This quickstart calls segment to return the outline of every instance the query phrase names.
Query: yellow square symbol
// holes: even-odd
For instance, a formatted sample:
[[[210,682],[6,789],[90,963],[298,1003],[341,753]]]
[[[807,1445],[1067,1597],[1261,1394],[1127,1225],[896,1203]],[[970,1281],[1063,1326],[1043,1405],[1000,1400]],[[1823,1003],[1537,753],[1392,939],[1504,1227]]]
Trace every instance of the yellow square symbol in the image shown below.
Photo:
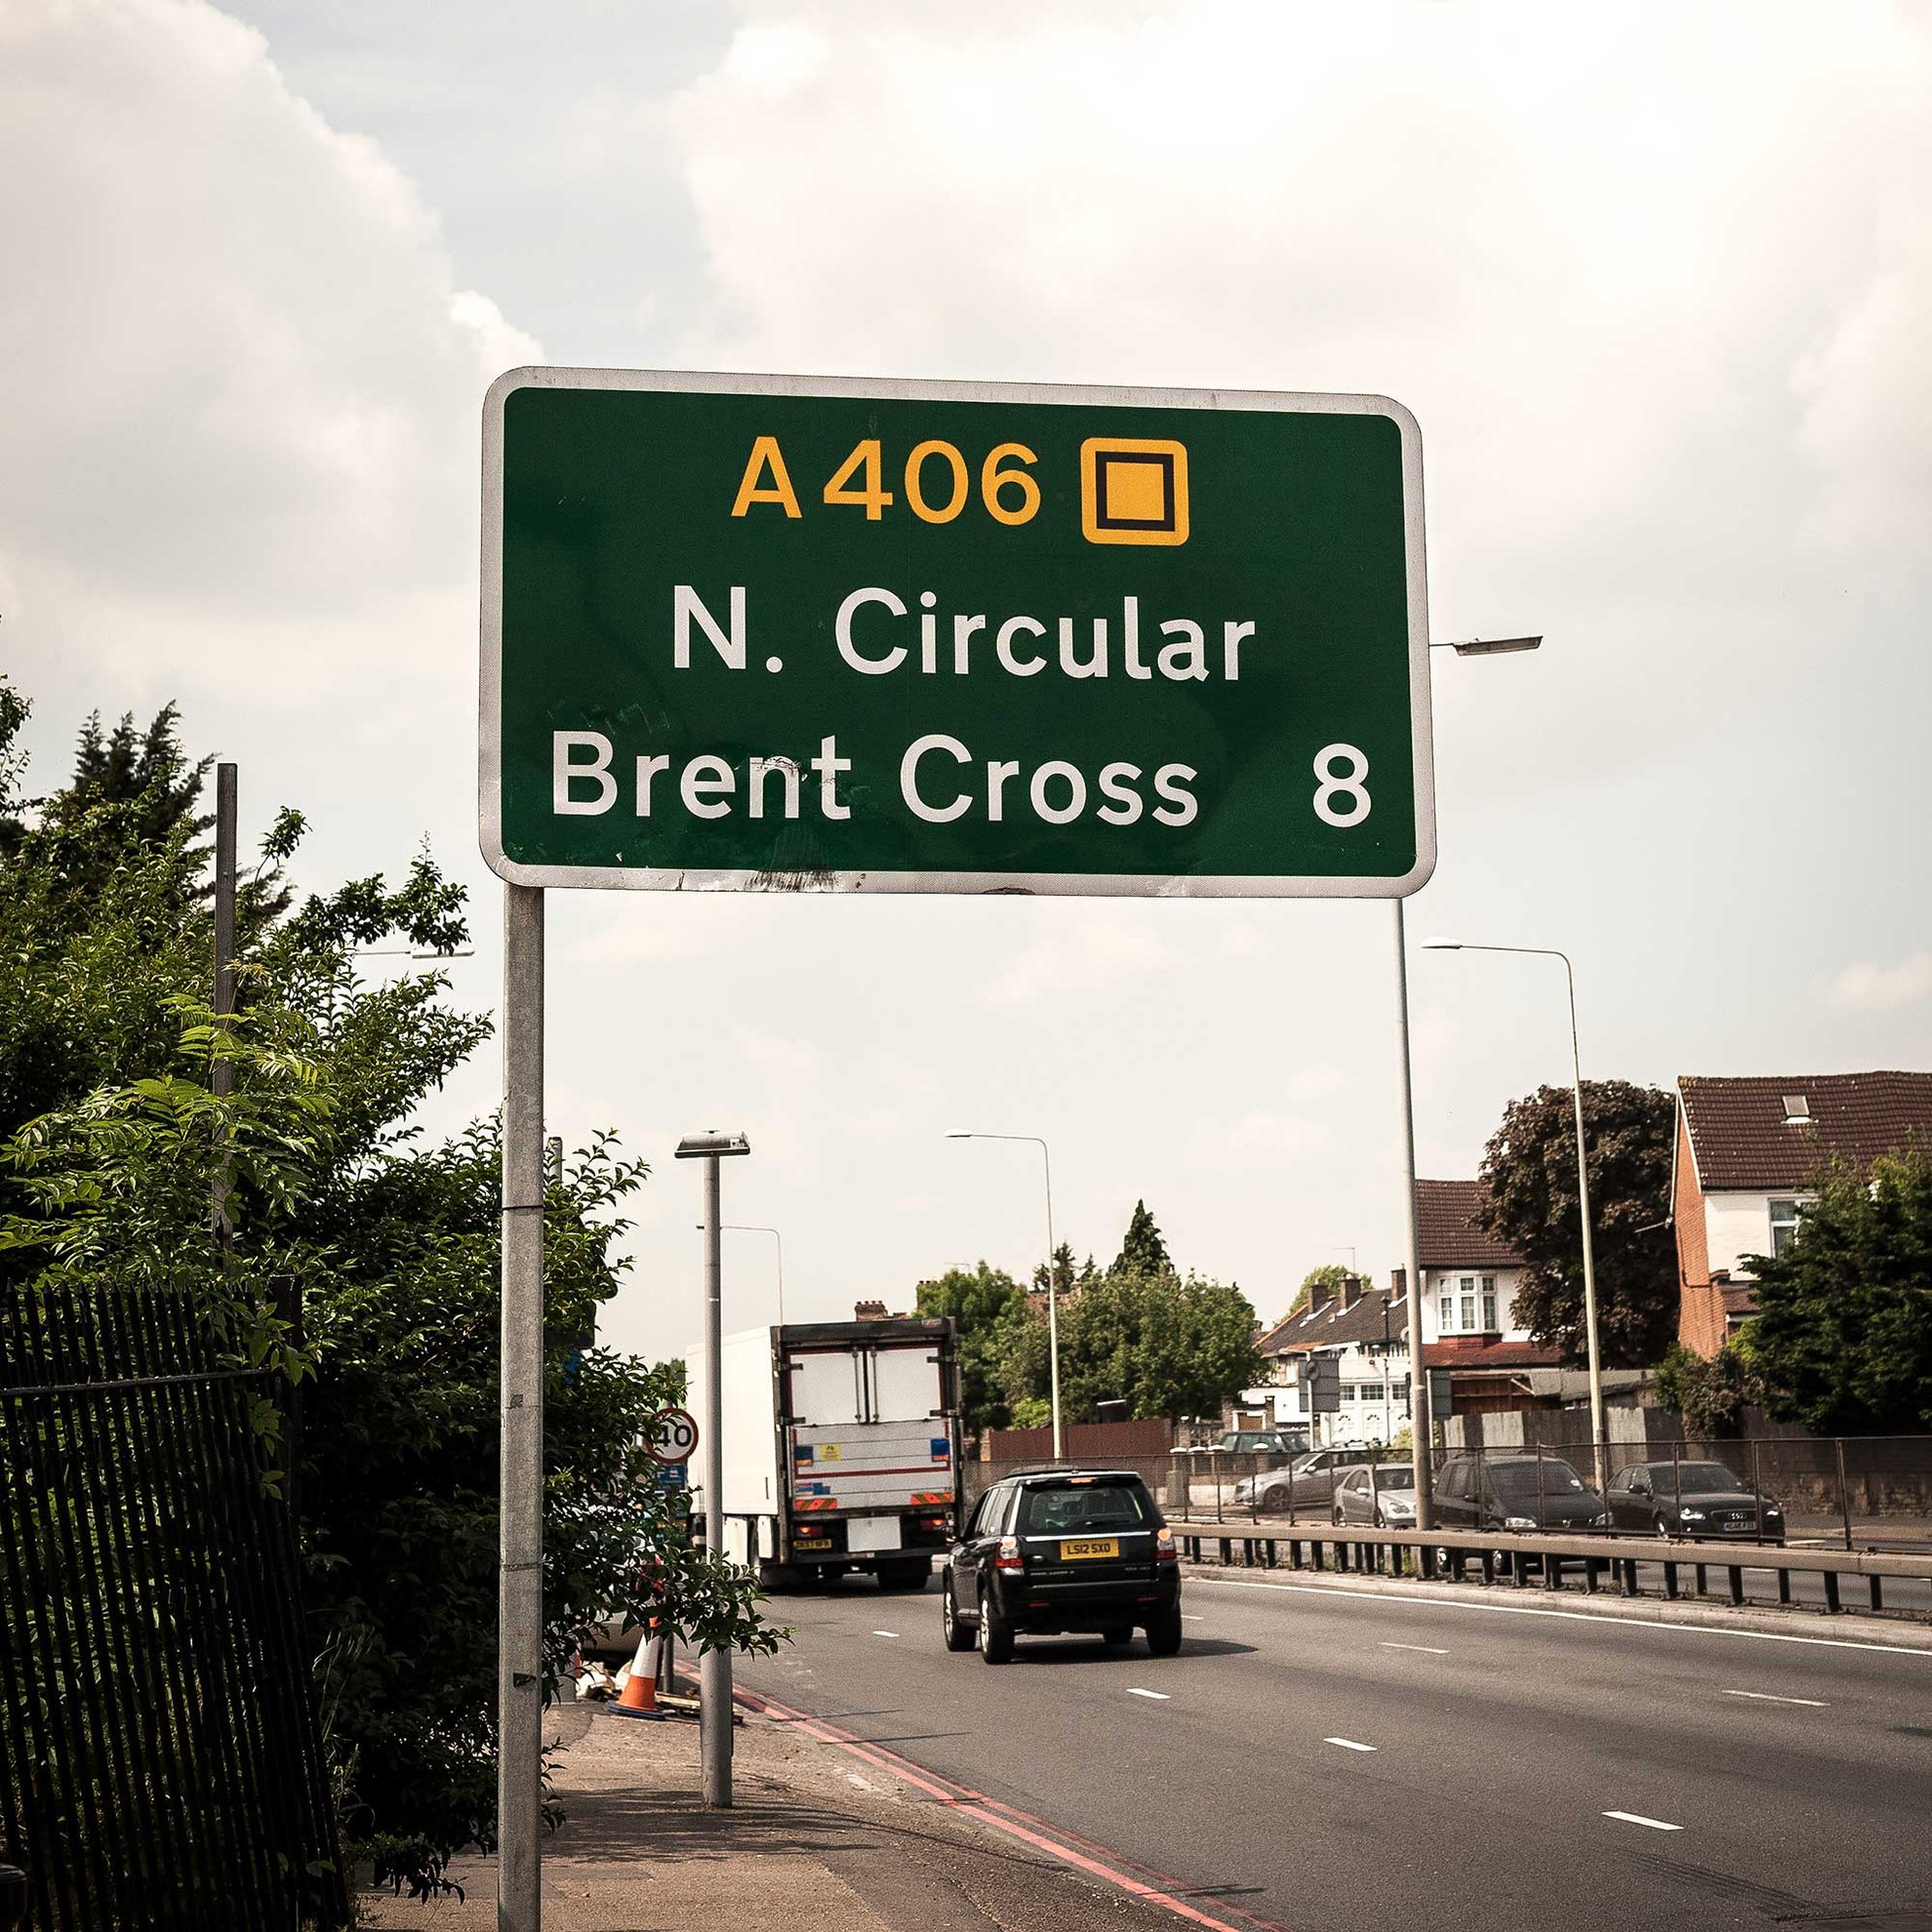
[[[1179,441],[1120,438],[1089,438],[1081,446],[1082,525],[1085,538],[1093,543],[1176,545],[1187,543],[1189,528],[1187,450]]]

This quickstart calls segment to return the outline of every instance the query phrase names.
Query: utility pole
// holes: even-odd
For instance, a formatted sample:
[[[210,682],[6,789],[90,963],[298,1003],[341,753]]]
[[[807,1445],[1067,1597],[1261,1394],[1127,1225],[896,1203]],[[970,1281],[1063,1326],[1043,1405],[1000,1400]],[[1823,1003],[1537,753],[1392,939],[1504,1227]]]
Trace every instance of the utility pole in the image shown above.
[[[503,1031],[502,1308],[500,1420],[499,1751],[499,1932],[541,1932],[542,1584],[543,1383],[543,1283],[544,1165],[544,896],[542,889],[505,883]]]

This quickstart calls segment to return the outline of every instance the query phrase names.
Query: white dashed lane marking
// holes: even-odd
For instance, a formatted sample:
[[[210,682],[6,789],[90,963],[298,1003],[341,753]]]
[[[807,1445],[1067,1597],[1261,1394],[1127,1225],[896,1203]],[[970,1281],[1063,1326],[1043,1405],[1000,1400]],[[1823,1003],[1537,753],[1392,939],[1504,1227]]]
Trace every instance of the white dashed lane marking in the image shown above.
[[[1608,1818],[1665,1831],[1677,1831],[1685,1828],[1675,1824],[1619,1810],[1609,1810],[1601,1814]]]
[[[1160,1701],[1169,1701],[1169,1694],[1162,1693],[1145,1688],[1129,1687],[1127,1693],[1146,1699]]]
[[[1360,1752],[1372,1752],[1380,1748],[1339,1736],[1326,1738],[1324,1742]]]
[[[1384,1641],[1378,1646],[1435,1655],[1447,1655],[1451,1653],[1445,1648],[1399,1642]]]
[[[871,1633],[878,1636],[897,1639],[901,1633],[893,1630],[874,1630]]]
[[[1782,1704],[1821,1709],[1830,1708],[1826,1702],[1809,1699],[1735,1690],[1722,1690],[1720,1694],[1736,1698],[1774,1702]]]

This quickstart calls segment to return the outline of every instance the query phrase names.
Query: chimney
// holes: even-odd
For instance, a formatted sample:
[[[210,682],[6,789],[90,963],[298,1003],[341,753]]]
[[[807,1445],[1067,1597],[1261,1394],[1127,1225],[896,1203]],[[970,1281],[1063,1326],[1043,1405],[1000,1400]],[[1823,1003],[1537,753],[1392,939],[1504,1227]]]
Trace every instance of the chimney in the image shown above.
[[[1359,1301],[1363,1292],[1364,1284],[1361,1278],[1352,1275],[1346,1278],[1341,1287],[1341,1306],[1344,1310],[1353,1308]]]
[[[855,1302],[855,1319],[859,1321],[883,1320],[889,1318],[885,1305],[881,1299]]]
[[[1311,1314],[1319,1312],[1326,1308],[1333,1296],[1332,1286],[1326,1281],[1319,1281],[1311,1285],[1309,1299],[1309,1310]]]
[[[1403,1301],[1406,1297],[1406,1268],[1398,1267],[1391,1269],[1390,1295],[1395,1299]]]

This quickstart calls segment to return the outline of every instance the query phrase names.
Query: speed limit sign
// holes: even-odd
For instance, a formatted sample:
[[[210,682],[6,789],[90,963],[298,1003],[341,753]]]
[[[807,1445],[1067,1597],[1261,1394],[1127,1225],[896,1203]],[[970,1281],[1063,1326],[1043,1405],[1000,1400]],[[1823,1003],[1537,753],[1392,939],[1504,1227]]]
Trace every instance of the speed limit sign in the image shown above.
[[[650,1455],[660,1464],[673,1466],[687,1463],[698,1447],[699,1431],[694,1418],[685,1410],[673,1407],[663,1412],[656,1418],[652,1434],[647,1444]]]

